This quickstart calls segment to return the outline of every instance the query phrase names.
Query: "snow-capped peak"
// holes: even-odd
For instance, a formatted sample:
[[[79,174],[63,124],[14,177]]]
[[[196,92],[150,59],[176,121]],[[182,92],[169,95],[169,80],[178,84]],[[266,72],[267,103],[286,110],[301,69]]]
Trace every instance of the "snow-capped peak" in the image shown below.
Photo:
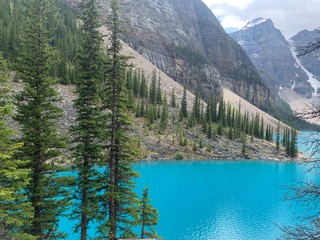
[[[248,22],[241,30],[244,30],[248,28],[253,27],[262,23],[268,21],[268,19],[262,18],[257,18],[253,20]]]

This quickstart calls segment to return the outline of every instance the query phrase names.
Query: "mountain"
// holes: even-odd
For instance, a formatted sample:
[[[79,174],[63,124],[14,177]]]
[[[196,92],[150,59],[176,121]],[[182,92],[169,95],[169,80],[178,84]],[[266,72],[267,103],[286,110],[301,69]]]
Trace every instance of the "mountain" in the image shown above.
[[[257,69],[267,86],[275,92],[282,88],[290,88],[294,91],[308,98],[311,97],[314,90],[309,81],[309,77],[298,62],[289,43],[278,29],[276,29],[271,19],[257,18],[250,22],[244,27],[238,31],[230,34],[233,39],[239,43],[246,52]]]
[[[127,44],[176,81],[182,84],[187,84],[188,88],[194,92],[200,85],[203,97],[208,97],[212,91],[220,92],[220,86],[226,86],[259,107],[266,108],[272,101],[269,90],[263,85],[260,77],[250,59],[240,46],[230,37],[227,35],[217,19],[206,5],[200,0],[119,0],[120,8],[120,15],[123,21],[122,25],[127,30],[123,33],[122,38]],[[107,15],[110,10],[109,1],[102,0],[102,17]],[[77,0],[67,0],[71,5],[76,6]]]
[[[312,53],[299,57],[298,62],[303,67],[309,78],[309,81],[314,89],[318,92],[318,88],[320,87],[320,67],[319,69],[320,64],[320,60],[317,52],[312,52]],[[289,39],[293,48],[295,48],[301,46],[305,46],[310,43],[314,42],[314,41],[319,39],[320,35],[320,28],[317,28],[312,31],[304,30],[301,31],[297,34]]]

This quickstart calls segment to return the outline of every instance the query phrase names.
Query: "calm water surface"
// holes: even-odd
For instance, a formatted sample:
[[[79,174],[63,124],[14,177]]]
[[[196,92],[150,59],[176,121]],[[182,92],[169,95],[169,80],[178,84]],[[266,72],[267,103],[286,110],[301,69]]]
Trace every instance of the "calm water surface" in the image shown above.
[[[294,163],[289,163],[269,161],[251,161],[167,161],[145,162],[139,163],[135,168],[142,175],[137,181],[137,192],[141,195],[144,186],[149,186],[153,205],[160,211],[160,219],[157,229],[158,233],[166,240],[262,240],[276,239],[281,236],[281,232],[277,226],[293,225],[301,220],[298,216],[305,216],[309,213],[307,209],[292,202],[283,201],[283,197],[286,192],[286,187],[302,181],[318,181],[315,173],[306,173],[307,166]],[[61,229],[71,234],[71,223],[63,218]],[[73,240],[80,238],[72,233],[68,239]],[[302,139],[299,145],[304,146]],[[93,228],[90,232],[94,235]]]
[[[208,240],[219,239],[223,240],[230,239],[255,239],[259,240],[275,239],[281,236],[281,232],[276,225],[288,225],[298,222],[297,216],[306,215],[306,209],[291,202],[282,201],[283,196],[286,191],[285,186],[292,185],[295,181],[314,180],[314,175],[305,174],[306,167],[292,163],[286,163],[255,161],[215,161],[185,162],[164,162],[142,163],[136,168],[143,176],[138,181],[139,190],[146,184],[150,187],[150,194],[153,199],[154,206],[158,208],[161,216],[157,231],[167,240]]]

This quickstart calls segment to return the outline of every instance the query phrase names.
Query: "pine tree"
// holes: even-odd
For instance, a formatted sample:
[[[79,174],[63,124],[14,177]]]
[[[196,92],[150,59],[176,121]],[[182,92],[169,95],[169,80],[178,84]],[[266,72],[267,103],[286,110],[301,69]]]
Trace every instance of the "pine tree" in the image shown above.
[[[219,102],[218,112],[217,119],[218,123],[219,121],[224,127],[225,125],[225,106],[223,96],[222,94]]]
[[[217,120],[217,103],[216,96],[212,93],[210,96],[209,104],[207,105],[210,105],[210,110],[211,112],[210,111],[211,120],[212,122],[216,122]]]
[[[187,102],[187,93],[186,84],[184,87],[183,96],[181,102],[180,116],[180,120],[184,120],[183,119],[188,117]]]
[[[133,76],[133,89],[135,97],[139,97],[139,95],[142,99],[143,98],[145,97],[144,93],[145,94],[143,90],[140,89],[144,87],[144,86],[141,85],[146,83],[145,82],[143,83],[140,82],[140,73],[139,76],[135,70],[135,72]]]
[[[146,79],[143,72],[142,71],[141,77],[140,92],[140,97],[143,98],[147,99],[148,97],[148,87],[146,81]]]
[[[161,239],[156,232],[155,227],[157,225],[159,217],[159,214],[157,210],[151,206],[151,200],[149,197],[149,191],[147,187],[145,187],[143,191],[143,196],[141,201],[141,205],[139,213],[140,217],[141,229],[141,239],[144,239],[145,237],[155,239]]]
[[[176,108],[177,107],[176,104],[176,100],[175,89],[173,88],[171,93],[171,97],[170,104],[172,108]]]
[[[207,136],[209,139],[213,138],[212,128],[212,124],[209,124],[207,135]]]
[[[73,141],[74,147],[73,152],[77,174],[75,196],[76,202],[72,217],[80,222],[76,226],[76,231],[80,231],[80,240],[86,240],[88,237],[88,229],[90,221],[96,220],[96,213],[98,200],[95,196],[97,195],[98,180],[100,174],[95,167],[96,167],[101,156],[101,125],[102,120],[101,111],[99,104],[100,98],[98,89],[98,85],[101,85],[102,74],[100,74],[101,64],[101,48],[102,38],[98,30],[99,25],[98,14],[98,10],[99,6],[96,0],[83,0],[80,5],[82,25],[81,46],[78,61],[78,76],[76,82],[77,99],[74,100],[74,106],[76,110],[76,117],[75,124],[72,128],[72,132],[74,136]]]
[[[167,127],[169,118],[168,108],[168,105],[166,96],[165,94],[163,101],[162,112],[160,120],[160,127],[163,132]]]
[[[104,192],[101,194],[100,203],[101,208],[99,212],[99,231],[102,239],[115,240],[119,238],[128,238],[137,236],[132,229],[138,219],[137,210],[139,201],[137,196],[134,191],[135,184],[134,179],[138,174],[132,170],[138,152],[135,148],[134,141],[128,136],[132,123],[126,111],[125,69],[127,65],[127,57],[120,54],[121,44],[119,38],[120,32],[120,24],[118,12],[119,9],[117,0],[111,0],[111,12],[109,26],[110,32],[110,47],[106,50],[111,60],[105,65],[106,78],[105,82],[106,86],[106,95],[105,108],[109,109],[106,120],[106,142],[107,142],[105,159],[106,163],[105,178],[107,181],[104,185]]]
[[[258,113],[256,113],[256,115],[254,119],[252,119],[253,127],[253,136],[257,138],[260,138],[261,134],[260,136],[260,117]]]
[[[16,239],[33,239],[31,235],[27,234],[24,229],[29,228],[32,218],[32,207],[25,194],[24,191],[30,180],[30,170],[24,168],[24,162],[14,158],[14,154],[23,144],[14,142],[13,137],[15,133],[8,125],[8,120],[11,116],[13,111],[13,107],[10,101],[10,95],[7,67],[0,51],[0,167],[0,217],[1,221],[0,228],[0,236],[7,236]]]
[[[159,75],[158,82],[156,92],[156,103],[160,105],[161,103],[162,105],[162,99],[161,84],[161,79]]]
[[[292,158],[296,157],[298,155],[297,138],[297,131],[295,129],[291,129],[291,133],[290,146],[290,151],[289,156]]]
[[[260,139],[264,139],[265,138],[264,133],[264,120],[262,116],[261,121],[259,133],[259,137]]]
[[[246,147],[247,143],[247,135],[246,134],[242,134],[242,148],[241,153],[245,154],[247,151],[247,145]]]
[[[156,104],[157,100],[157,93],[156,76],[156,71],[154,70],[152,77],[150,86],[149,91],[149,102],[152,104]]]
[[[57,229],[60,217],[66,208],[66,179],[57,175],[59,172],[64,170],[62,153],[65,147],[65,141],[63,137],[58,134],[57,127],[58,120],[62,115],[62,110],[56,105],[60,99],[55,89],[54,85],[55,81],[49,77],[51,64],[51,54],[52,50],[49,46],[48,33],[46,27],[48,23],[46,16],[51,12],[51,2],[47,0],[29,0],[27,8],[25,24],[23,28],[23,37],[21,40],[21,45],[19,61],[19,75],[23,82],[24,89],[17,96],[17,112],[16,119],[19,123],[21,127],[21,137],[20,141],[24,142],[24,146],[19,150],[19,157],[23,160],[28,160],[27,168],[31,170],[30,181],[25,190],[33,209],[33,214],[32,223],[28,232],[38,239],[53,239],[64,236]]]
[[[280,122],[278,122],[276,132],[276,150],[279,151],[280,143]]]
[[[201,118],[201,109],[200,92],[198,88],[196,91],[193,107],[193,110],[192,115],[194,122],[198,123],[199,125]]]

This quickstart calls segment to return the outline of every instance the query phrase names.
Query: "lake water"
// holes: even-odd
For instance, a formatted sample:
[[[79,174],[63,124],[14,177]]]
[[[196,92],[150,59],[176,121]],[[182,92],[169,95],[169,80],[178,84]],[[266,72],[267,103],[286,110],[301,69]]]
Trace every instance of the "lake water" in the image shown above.
[[[305,216],[309,213],[304,207],[292,202],[284,201],[283,197],[286,192],[286,187],[302,181],[317,181],[315,173],[306,173],[307,166],[294,163],[289,163],[269,161],[169,161],[141,162],[135,168],[142,175],[137,181],[137,191],[140,195],[144,186],[149,186],[153,205],[159,210],[160,220],[157,229],[158,234],[167,240],[270,240],[281,236],[281,231],[278,226],[292,225],[302,220],[297,216]],[[62,229],[71,233],[70,223],[62,222]],[[79,239],[76,235],[71,235],[68,239],[72,240]]]
[[[296,181],[314,180],[314,175],[305,173],[307,167],[291,163],[287,163],[255,161],[213,161],[185,162],[165,162],[141,163],[137,168],[143,177],[137,182],[140,188],[146,184],[150,187],[150,195],[153,199],[154,206],[158,208],[161,215],[157,231],[167,240],[208,240],[219,239],[223,240],[230,239],[248,240],[252,239],[263,240],[275,239],[281,236],[281,232],[277,226],[291,225],[298,221],[297,216],[306,215],[305,209],[293,203],[282,200],[286,190],[284,186],[292,185]]]

